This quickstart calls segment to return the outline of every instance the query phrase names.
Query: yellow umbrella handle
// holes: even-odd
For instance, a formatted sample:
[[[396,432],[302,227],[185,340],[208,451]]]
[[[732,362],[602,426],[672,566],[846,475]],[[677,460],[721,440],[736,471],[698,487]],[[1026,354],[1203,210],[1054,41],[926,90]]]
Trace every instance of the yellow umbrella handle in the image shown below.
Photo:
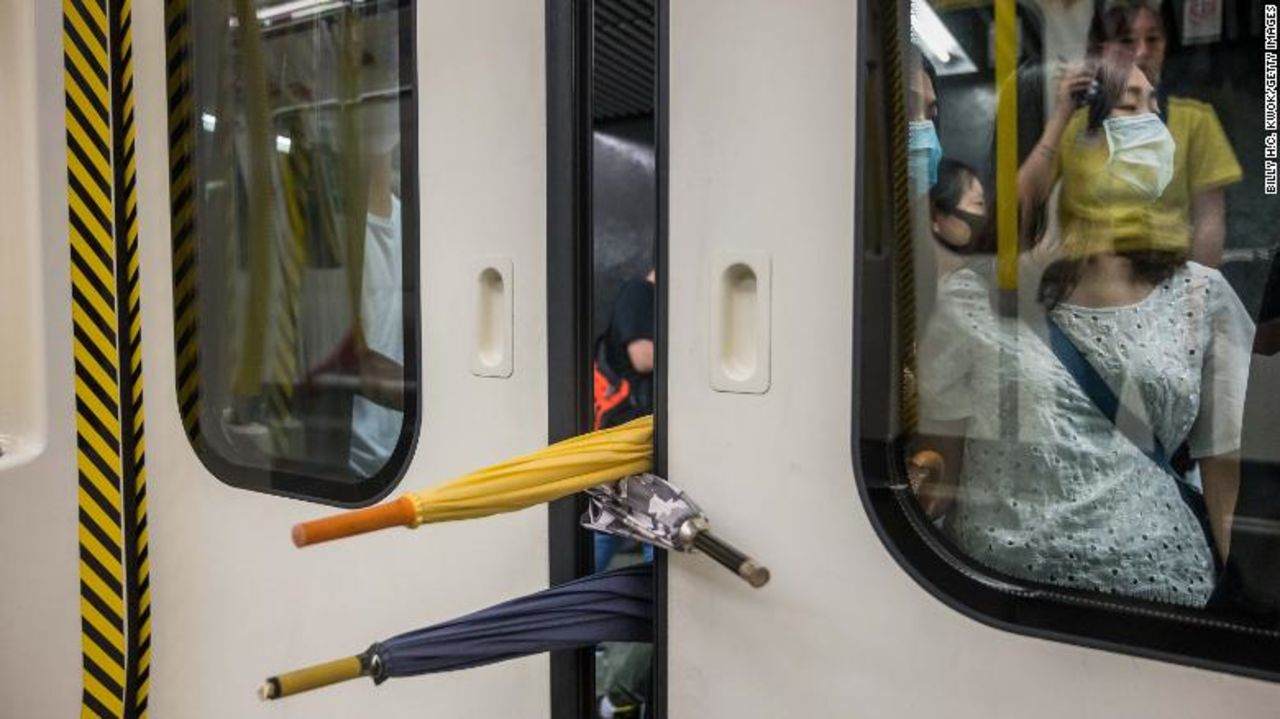
[[[292,541],[299,548],[314,544],[396,526],[417,526],[417,512],[413,499],[406,495],[394,501],[297,524],[292,529]]]
[[[304,692],[345,681],[358,678],[366,673],[366,663],[358,656],[351,656],[271,677],[259,689],[259,695],[262,700],[272,700]]]

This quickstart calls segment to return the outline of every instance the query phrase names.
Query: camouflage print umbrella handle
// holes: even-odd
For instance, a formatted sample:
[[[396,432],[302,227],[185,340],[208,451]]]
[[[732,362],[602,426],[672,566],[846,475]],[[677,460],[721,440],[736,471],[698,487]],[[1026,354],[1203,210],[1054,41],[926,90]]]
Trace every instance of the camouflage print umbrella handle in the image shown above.
[[[695,535],[692,542],[693,547],[701,551],[714,560],[735,573],[757,589],[763,586],[770,580],[770,573],[768,569],[727,543],[717,538],[708,531],[702,530]]]

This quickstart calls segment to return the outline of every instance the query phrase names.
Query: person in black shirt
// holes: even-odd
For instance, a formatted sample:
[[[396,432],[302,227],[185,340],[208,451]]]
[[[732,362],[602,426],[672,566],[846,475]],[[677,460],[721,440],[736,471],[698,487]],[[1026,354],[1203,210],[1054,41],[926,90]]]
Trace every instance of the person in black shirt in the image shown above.
[[[651,269],[644,279],[630,279],[622,285],[613,306],[608,327],[597,341],[594,366],[594,429],[603,429],[620,425],[653,412],[653,389],[655,317],[655,271]],[[604,571],[624,543],[620,538],[598,532],[595,537],[595,571]],[[652,546],[644,545],[642,550],[645,561],[652,560]]]
[[[595,357],[595,429],[602,429],[619,425],[653,412],[653,384],[655,317],[655,273],[651,270],[644,279],[632,279],[623,284],[614,303],[608,327],[597,342]]]
[[[653,412],[654,399],[655,273],[652,269],[643,279],[633,279],[624,283],[616,296],[607,328],[597,341],[594,365],[595,430],[613,427]],[[619,705],[644,705],[651,694],[652,645],[645,643],[603,644],[597,655],[597,703],[601,716],[623,716],[616,711]],[[613,535],[596,533],[594,539],[595,572],[604,571],[629,542]],[[640,549],[644,561],[653,561],[653,547],[644,543]]]

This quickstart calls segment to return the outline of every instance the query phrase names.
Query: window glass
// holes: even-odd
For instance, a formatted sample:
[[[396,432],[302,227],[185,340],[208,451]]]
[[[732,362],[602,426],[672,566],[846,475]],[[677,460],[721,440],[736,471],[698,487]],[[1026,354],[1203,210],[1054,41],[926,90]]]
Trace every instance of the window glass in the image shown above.
[[[863,438],[893,445],[881,483],[896,492],[918,538],[987,589],[1047,601],[1198,622],[1205,617],[1274,643],[1280,599],[1280,434],[1280,412],[1269,399],[1280,395],[1280,271],[1275,260],[1280,206],[1275,200],[1275,132],[1264,130],[1263,6],[1143,0],[995,5],[913,1],[895,47],[892,34],[869,52],[901,57],[902,83],[886,76],[882,101],[869,103],[863,128],[865,207],[877,196],[898,210],[897,220],[868,209],[863,218],[863,368],[885,377],[885,392],[863,380]],[[1045,624],[1040,628],[1113,640],[1107,629]],[[888,350],[874,346],[873,326],[885,326],[896,340]],[[896,308],[890,317],[869,302],[878,291]],[[872,20],[892,29],[896,20],[881,13]]]
[[[200,456],[221,479],[235,485],[341,503],[369,501],[386,492],[405,464],[417,423],[416,201],[413,186],[412,4],[395,0],[320,2],[219,0],[190,4],[187,14],[170,19],[171,126],[178,376],[183,417]]]

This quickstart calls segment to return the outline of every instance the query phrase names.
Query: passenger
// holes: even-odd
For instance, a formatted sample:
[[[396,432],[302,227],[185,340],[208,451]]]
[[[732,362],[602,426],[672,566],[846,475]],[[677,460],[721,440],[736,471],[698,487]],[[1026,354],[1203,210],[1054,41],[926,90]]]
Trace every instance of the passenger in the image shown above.
[[[936,90],[937,84],[936,72],[931,63],[916,49],[910,53],[907,90],[908,147],[908,171],[909,185],[913,199],[923,196],[937,183],[940,162],[943,154],[937,130],[939,107]]]
[[[386,464],[398,443],[404,420],[405,380],[404,367],[404,335],[403,240],[401,203],[395,192],[394,156],[401,140],[399,104],[385,100],[368,101],[362,114],[360,148],[369,178],[361,274],[359,315],[362,344],[356,353],[360,380],[359,392],[353,401],[350,464],[360,477],[371,477]],[[362,54],[366,87],[379,90],[398,85],[398,57],[393,46]]]
[[[630,280],[623,284],[615,298],[608,327],[597,341],[594,362],[594,429],[603,429],[620,425],[653,412],[654,337],[655,333],[656,271],[650,270],[644,278]],[[603,533],[595,533],[595,572],[604,571],[625,542],[621,538]],[[652,546],[644,545],[643,552],[646,560],[652,559]]]
[[[1201,463],[1211,536],[1221,559],[1229,550],[1230,522],[1239,480],[1237,458],[1253,324],[1236,294],[1217,271],[1187,260],[1187,249],[1137,220],[1088,226],[1074,221],[1063,240],[1064,258],[1046,271],[1040,289],[1048,330],[994,311],[992,275],[981,264],[962,268],[942,279],[937,312],[931,319],[920,351],[920,397],[923,419],[938,425],[960,425],[962,443],[937,442],[943,470],[918,487],[926,510],[936,515],[948,510],[943,529],[969,556],[1000,572],[1033,581],[1202,607],[1215,588],[1215,557],[1204,525],[1183,497],[1184,486],[1168,466],[1168,452],[1186,442]],[[1093,202],[1118,218],[1142,217],[1141,209],[1154,201],[1175,155],[1174,141],[1156,116],[1155,88],[1134,65],[1112,59],[1101,62],[1099,91],[1086,109],[1091,125],[1077,152],[1104,152],[1087,184]],[[1134,184],[1124,132],[1145,127],[1146,149],[1158,169]],[[1012,390],[1020,399],[1011,418],[998,398]],[[1111,394],[1120,411],[1111,415],[1098,397]]]
[[[594,365],[594,429],[613,427],[654,412],[655,337],[656,329],[656,270],[650,270],[644,278],[634,278],[624,283],[615,298],[608,327],[597,341]],[[652,696],[652,643],[607,643],[599,646],[596,655],[597,713],[603,717],[640,716],[648,697]],[[636,562],[637,558],[623,550],[634,551],[636,543],[598,531],[594,536],[594,568],[597,573],[623,564]],[[638,549],[643,561],[653,561],[653,546],[643,543]]]
[[[974,169],[965,163],[945,157],[939,165],[937,182],[930,191],[931,215],[931,231],[937,243],[938,273],[940,277],[962,266],[967,256],[993,252],[992,236],[987,232],[988,210],[985,190]]]
[[[1078,223],[1150,224],[1149,234],[1158,236],[1162,247],[1189,249],[1191,259],[1213,268],[1221,263],[1225,234],[1225,187],[1241,181],[1242,170],[1212,106],[1189,98],[1168,96],[1161,83],[1169,37],[1158,7],[1141,0],[1127,0],[1095,16],[1089,36],[1090,60],[1065,72],[1059,82],[1054,109],[1034,150],[1020,167],[1019,192],[1024,208],[1044,204],[1058,179],[1063,180],[1058,212],[1063,235],[1070,234]],[[1090,180],[1105,173],[1106,146],[1090,140],[1104,118],[1077,108],[1090,93],[1099,61],[1106,59],[1132,59],[1156,88],[1158,116],[1176,143],[1171,176],[1158,178],[1145,171],[1127,176],[1154,199],[1140,207],[1120,207],[1107,202],[1104,195],[1091,191]],[[1151,121],[1118,125],[1109,138],[1126,143],[1135,157],[1162,134]]]
[[[651,269],[644,278],[633,278],[623,284],[615,298],[606,331],[597,339],[595,361],[597,385],[594,428],[601,429],[617,426],[653,412],[654,337],[655,333],[656,271]]]
[[[938,263],[940,252],[930,229],[932,218],[930,190],[937,185],[943,152],[938,133],[940,110],[935,69],[917,48],[912,47],[907,60],[906,85],[907,153],[906,164],[911,220],[916,309],[921,317],[928,317],[935,299],[937,278],[944,270]]]
[[[371,192],[367,216],[362,275],[360,315],[364,341],[363,351],[357,354],[360,377],[360,390],[353,402],[351,465],[361,477],[372,477],[388,460],[399,439],[403,422],[404,386],[403,295],[401,278],[402,256],[402,233],[400,201],[390,192],[390,158],[384,157],[371,167]]]

